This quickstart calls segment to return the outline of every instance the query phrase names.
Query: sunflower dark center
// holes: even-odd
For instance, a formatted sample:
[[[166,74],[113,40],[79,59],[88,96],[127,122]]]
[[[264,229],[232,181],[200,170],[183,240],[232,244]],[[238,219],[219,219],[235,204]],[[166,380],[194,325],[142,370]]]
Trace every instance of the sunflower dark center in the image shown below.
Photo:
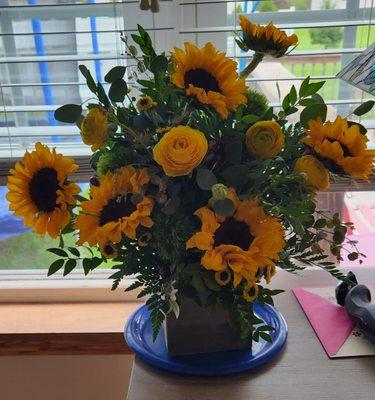
[[[220,273],[220,279],[223,281],[227,280],[228,276],[229,273],[226,271],[224,271]]]
[[[251,234],[248,226],[245,222],[237,221],[232,218],[227,218],[214,233],[214,247],[218,246],[222,244],[233,245],[237,246],[244,250],[248,250],[248,249],[254,238]]]
[[[192,69],[186,72],[184,76],[185,88],[188,88],[190,83],[194,86],[199,88],[203,88],[206,92],[211,91],[222,93],[220,87],[216,78],[207,71],[198,67],[197,69]]]
[[[127,194],[125,197],[120,195],[114,199],[110,199],[106,205],[102,209],[100,216],[99,225],[103,226],[107,223],[112,221],[116,221],[124,217],[128,217],[136,210],[136,206],[131,202],[131,194]]]
[[[144,106],[148,104],[149,100],[146,98],[144,98],[140,100],[140,105]]]
[[[55,207],[57,207],[56,201],[58,196],[56,191],[60,188],[57,175],[57,171],[53,168],[42,168],[33,176],[30,182],[29,190],[30,196],[34,204],[35,204],[39,211],[48,212],[53,211]]]
[[[114,252],[114,248],[113,250],[112,246],[108,245],[105,245],[104,250],[106,254],[112,255]]]

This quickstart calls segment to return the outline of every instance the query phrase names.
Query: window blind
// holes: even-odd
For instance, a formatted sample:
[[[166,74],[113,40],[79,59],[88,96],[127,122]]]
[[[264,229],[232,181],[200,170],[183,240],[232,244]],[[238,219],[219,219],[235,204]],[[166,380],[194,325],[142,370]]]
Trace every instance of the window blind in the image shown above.
[[[201,45],[209,41],[238,62],[240,69],[244,68],[250,55],[244,53],[236,46],[233,33],[238,27],[238,16],[245,13],[252,22],[266,24],[271,20],[279,27],[299,35],[300,45],[284,59],[267,59],[248,79],[249,86],[264,92],[275,108],[281,103],[276,88],[277,81],[282,94],[287,92],[292,84],[298,85],[309,74],[312,80],[327,80],[322,94],[329,106],[330,117],[340,114],[347,115],[353,107],[370,96],[335,78],[338,71],[375,40],[375,30],[372,26],[374,15],[374,0],[304,0],[231,1],[209,0],[185,1],[160,1],[160,13],[140,11],[137,0],[120,1],[108,0],[0,0],[0,185],[4,184],[10,166],[21,157],[26,149],[31,150],[35,141],[39,140],[76,159],[80,166],[79,180],[88,180],[90,173],[89,161],[90,149],[82,143],[77,126],[57,123],[53,117],[54,110],[64,103],[81,103],[89,99],[91,95],[78,71],[78,64],[84,64],[92,71],[94,78],[102,82],[106,72],[115,65],[129,66],[128,82],[136,94],[137,85],[131,73],[131,65],[135,63],[127,57],[119,34],[129,35],[136,30],[137,22],[149,30],[157,51],[169,51],[173,46],[188,41]],[[362,122],[369,130],[369,137],[374,143],[375,114],[371,113]]]

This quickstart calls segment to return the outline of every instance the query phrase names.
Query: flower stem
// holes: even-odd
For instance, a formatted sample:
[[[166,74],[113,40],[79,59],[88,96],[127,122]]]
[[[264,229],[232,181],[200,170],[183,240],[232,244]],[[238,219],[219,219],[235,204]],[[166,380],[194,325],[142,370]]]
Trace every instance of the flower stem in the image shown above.
[[[249,74],[255,70],[258,65],[263,59],[265,54],[256,52],[255,53],[251,61],[246,67],[240,74],[241,77],[245,77],[246,78]]]

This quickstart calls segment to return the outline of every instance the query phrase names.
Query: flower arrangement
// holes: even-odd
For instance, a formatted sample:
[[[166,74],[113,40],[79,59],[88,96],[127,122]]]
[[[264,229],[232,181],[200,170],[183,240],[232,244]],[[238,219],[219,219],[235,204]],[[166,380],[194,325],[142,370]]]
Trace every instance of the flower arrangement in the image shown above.
[[[81,64],[80,69],[97,101],[87,103],[87,111],[80,105],[66,104],[54,112],[57,120],[79,125],[83,142],[93,150],[91,165],[96,174],[91,178],[89,195],[79,195],[79,187],[69,179],[78,168],[74,161],[39,143],[10,172],[8,182],[10,209],[37,233],[60,239],[59,246],[48,250],[60,257],[49,267],[49,276],[62,269],[65,276],[80,264],[86,274],[110,260],[114,290],[125,276],[135,276],[134,283],[125,290],[140,289],[138,297],[147,296],[155,338],[167,313],[179,314],[179,295],[188,296],[205,307],[219,305],[225,308],[243,338],[271,340],[269,332],[273,329],[254,315],[251,306],[254,301],[273,304],[273,296],[283,291],[266,288],[278,268],[293,272],[301,270],[306,266],[321,267],[341,280],[345,278],[322,250],[322,242],[330,243],[330,252],[340,261],[346,252],[350,260],[363,257],[353,241],[344,245],[346,230],[353,224],[341,222],[338,214],[329,217],[317,209],[316,193],[328,189],[331,179],[342,176],[369,180],[375,154],[366,149],[366,129],[358,123],[339,116],[332,122],[326,121],[327,107],[317,92],[325,82],[313,82],[307,77],[298,89],[293,85],[278,110],[269,106],[265,96],[246,86],[244,78],[259,65],[264,56],[282,57],[298,40],[295,35],[289,36],[271,24],[264,26],[254,25],[242,16],[241,23],[243,31],[236,41],[242,49],[254,51],[253,59],[240,77],[237,64],[209,43],[202,48],[186,42],[184,48],[175,48],[170,55],[155,53],[149,34],[140,26],[132,37],[142,54],[123,37],[128,53],[138,64],[131,74],[137,83],[140,95],[133,96],[124,78],[126,67],[113,67],[104,78],[111,85],[107,94],[100,82],[95,82],[87,68]],[[77,248],[65,247],[63,236],[73,232],[77,234]],[[360,116],[370,110],[374,102],[366,102],[352,112]],[[293,114],[300,115],[297,123],[290,123],[287,118]],[[208,292],[203,305],[201,295]]]

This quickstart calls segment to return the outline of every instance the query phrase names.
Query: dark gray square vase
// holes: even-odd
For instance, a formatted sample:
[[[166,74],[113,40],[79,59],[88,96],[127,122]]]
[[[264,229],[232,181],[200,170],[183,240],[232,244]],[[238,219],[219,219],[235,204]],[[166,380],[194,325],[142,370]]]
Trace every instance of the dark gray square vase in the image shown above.
[[[224,308],[217,306],[214,308],[205,308],[201,307],[192,300],[188,298],[184,297],[181,302],[180,309],[180,314],[177,320],[173,313],[168,315],[164,326],[165,339],[169,354],[174,356],[225,351],[244,349],[251,349],[251,339],[241,339],[239,332],[231,325],[228,313]]]

